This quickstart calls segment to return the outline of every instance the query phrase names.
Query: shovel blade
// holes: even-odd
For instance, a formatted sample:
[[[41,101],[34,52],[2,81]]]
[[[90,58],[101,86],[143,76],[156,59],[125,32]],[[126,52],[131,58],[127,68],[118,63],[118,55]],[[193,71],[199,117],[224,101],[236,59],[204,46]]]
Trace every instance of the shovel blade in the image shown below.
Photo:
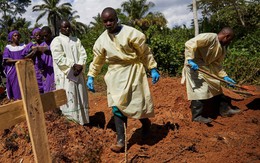
[[[229,97],[234,100],[244,100],[244,97],[232,91],[231,90],[224,87],[222,87],[222,90],[224,95]]]

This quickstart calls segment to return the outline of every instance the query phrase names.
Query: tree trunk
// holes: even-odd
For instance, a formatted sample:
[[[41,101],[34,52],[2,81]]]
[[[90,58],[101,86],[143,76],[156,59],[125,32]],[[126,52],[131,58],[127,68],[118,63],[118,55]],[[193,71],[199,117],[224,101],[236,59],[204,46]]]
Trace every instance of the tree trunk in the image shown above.
[[[239,10],[239,8],[235,2],[234,1],[233,5],[235,9],[241,23],[243,27],[245,27],[245,23]]]
[[[58,27],[57,23],[58,25],[57,20],[57,19],[56,15],[54,15],[53,20],[54,34],[56,36],[60,35],[59,34],[59,30]]]
[[[198,18],[197,13],[197,5],[196,0],[192,0],[193,2],[193,11],[194,21],[195,35],[196,37],[199,33]]]

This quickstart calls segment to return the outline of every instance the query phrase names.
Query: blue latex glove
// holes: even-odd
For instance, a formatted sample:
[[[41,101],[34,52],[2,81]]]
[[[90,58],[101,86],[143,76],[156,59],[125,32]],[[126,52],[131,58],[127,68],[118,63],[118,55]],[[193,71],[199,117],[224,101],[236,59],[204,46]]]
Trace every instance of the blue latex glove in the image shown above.
[[[87,84],[88,89],[92,92],[95,92],[94,87],[94,78],[90,76],[88,76],[88,80],[86,86]]]
[[[188,63],[194,71],[198,70],[199,69],[198,65],[192,60],[190,59],[189,58]]]
[[[152,83],[154,84],[158,82],[160,77],[160,75],[157,70],[158,69],[154,68],[152,69],[151,69]]]
[[[224,80],[228,82],[233,83],[233,84],[227,84],[231,87],[234,87],[234,84],[236,84],[236,82],[234,80],[227,76],[226,77],[225,75]]]

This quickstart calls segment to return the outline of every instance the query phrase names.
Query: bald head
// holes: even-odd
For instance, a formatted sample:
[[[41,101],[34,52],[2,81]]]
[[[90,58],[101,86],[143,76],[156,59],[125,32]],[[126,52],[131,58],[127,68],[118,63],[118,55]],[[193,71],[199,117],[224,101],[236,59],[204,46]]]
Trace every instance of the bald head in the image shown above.
[[[228,27],[224,27],[218,34],[219,42],[220,40],[221,45],[225,46],[230,44],[231,40],[232,41],[234,37],[234,32],[232,28]]]
[[[225,35],[229,35],[233,37],[234,37],[234,33],[233,29],[232,29],[229,27],[225,27],[219,32]]]
[[[116,9],[110,8],[112,7],[108,7],[104,9],[101,14],[101,18],[103,22],[103,24],[109,33],[115,33],[119,32],[120,29],[118,25],[118,19],[117,14],[115,10]]]
[[[108,14],[113,16],[117,18],[117,14],[114,8],[110,7],[105,8],[102,12],[101,15],[101,18],[103,14],[104,15]]]
[[[69,21],[67,20],[61,20],[60,25],[60,32],[64,35],[69,36],[71,32],[71,26]]]

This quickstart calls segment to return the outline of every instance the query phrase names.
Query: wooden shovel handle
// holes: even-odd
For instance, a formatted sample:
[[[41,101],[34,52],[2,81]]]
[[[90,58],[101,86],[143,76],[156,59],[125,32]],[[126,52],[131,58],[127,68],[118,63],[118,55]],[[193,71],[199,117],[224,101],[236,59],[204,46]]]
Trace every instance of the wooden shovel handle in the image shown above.
[[[216,79],[225,83],[235,85],[233,86],[239,87],[239,85],[229,82],[223,79],[216,76],[217,75],[212,74],[207,71],[200,68],[197,70],[205,74],[207,74],[207,75],[212,77]]]
[[[241,94],[250,95],[258,95],[256,93],[252,92],[248,92],[237,90],[232,90],[233,92]]]
[[[233,86],[243,89],[247,89],[243,87],[243,86],[229,82],[223,79],[216,76],[217,75],[212,74],[209,72],[200,68],[198,68],[198,72],[199,71],[211,77],[223,82],[228,84],[235,85]],[[188,66],[190,66],[189,64]]]

